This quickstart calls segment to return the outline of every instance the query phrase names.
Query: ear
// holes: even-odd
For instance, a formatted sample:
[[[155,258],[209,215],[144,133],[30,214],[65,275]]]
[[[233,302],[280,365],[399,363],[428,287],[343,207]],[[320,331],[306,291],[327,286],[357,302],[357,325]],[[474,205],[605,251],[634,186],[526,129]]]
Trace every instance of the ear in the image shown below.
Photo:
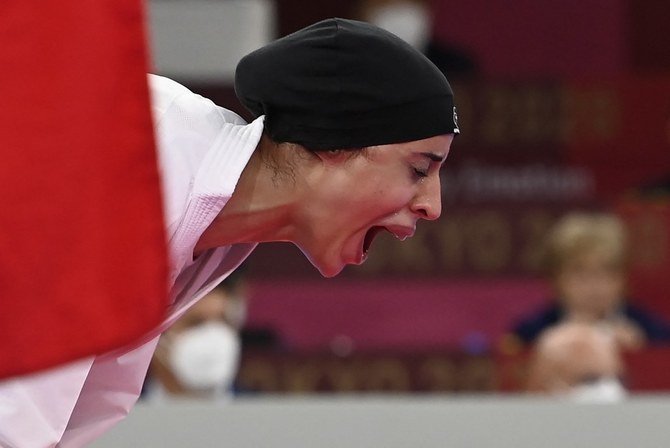
[[[312,151],[323,163],[333,165],[341,164],[345,162],[349,161],[363,154],[365,150],[361,149],[351,149],[353,150],[345,149],[334,149],[336,150],[318,151]]]
[[[350,155],[347,151],[336,149],[335,150],[317,151],[312,152],[323,162],[327,164],[336,164],[347,159]]]

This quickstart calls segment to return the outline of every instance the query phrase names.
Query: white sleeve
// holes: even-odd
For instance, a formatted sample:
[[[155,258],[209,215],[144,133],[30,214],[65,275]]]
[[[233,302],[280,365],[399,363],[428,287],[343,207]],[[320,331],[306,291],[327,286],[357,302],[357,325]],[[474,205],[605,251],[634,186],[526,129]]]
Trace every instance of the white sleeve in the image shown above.
[[[96,357],[77,401],[59,445],[58,448],[77,448],[86,446],[124,418],[129,412],[139,397],[149,364],[160,336],[155,336],[150,340],[123,354],[104,355]]]
[[[61,439],[93,363],[93,357],[78,361],[37,373],[7,380],[0,382],[0,444],[3,448],[46,447],[54,447]]]
[[[95,358],[90,357],[45,371],[0,382],[0,447],[5,448],[45,448],[49,447],[74,448],[85,446],[121,420],[127,415],[139,396],[147,369],[159,337],[155,337],[135,348],[122,354],[104,355]]]

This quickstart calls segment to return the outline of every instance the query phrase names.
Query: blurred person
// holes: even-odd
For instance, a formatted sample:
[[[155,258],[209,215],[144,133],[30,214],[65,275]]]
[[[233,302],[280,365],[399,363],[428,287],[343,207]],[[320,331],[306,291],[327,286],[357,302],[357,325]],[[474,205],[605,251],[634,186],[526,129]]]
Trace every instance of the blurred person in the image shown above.
[[[477,76],[479,69],[474,57],[464,49],[438,41],[433,38],[433,6],[431,2],[426,0],[362,0],[358,7],[358,14],[362,19],[396,35],[424,54],[444,73],[452,79]]]
[[[600,327],[591,323],[579,322],[566,322],[547,329],[539,338],[534,350],[528,382],[528,391],[534,393],[543,393],[552,396],[565,398],[579,402],[604,403],[621,401],[627,394],[620,380],[623,372],[623,365],[619,348],[613,337]]]
[[[363,19],[381,28],[391,32],[411,45],[418,50],[424,52],[431,38],[432,18],[430,8],[426,1],[420,0],[365,0],[360,3],[360,14]]]
[[[513,330],[514,335],[527,344],[531,344],[547,328],[562,322],[580,322],[597,324],[613,334],[614,339],[624,350],[636,350],[646,345],[670,341],[670,325],[628,302],[626,295],[626,266],[627,252],[625,231],[622,223],[616,216],[605,214],[573,213],[559,220],[548,237],[546,251],[546,261],[556,299],[547,307],[521,321]]]
[[[164,322],[131,345],[0,385],[0,444],[7,446],[49,446],[76,447],[86,445],[124,417],[136,401],[160,334],[241,264],[259,242],[281,241],[294,243],[326,278],[337,275],[347,264],[362,264],[377,234],[385,230],[402,239],[413,236],[418,220],[435,220],[441,215],[440,171],[458,129],[452,89],[443,74],[421,54],[397,37],[367,23],[330,18],[276,41],[244,57],[237,66],[234,85],[239,99],[255,117],[251,124],[168,78],[149,76],[163,193],[167,240],[170,253],[170,302]]]
[[[239,364],[241,349],[240,336],[239,332],[243,322],[245,299],[240,293],[239,281],[231,276],[219,284],[192,307],[161,336],[150,366],[149,375],[143,395],[149,400],[157,402],[177,398],[190,398],[219,400],[230,396]]]

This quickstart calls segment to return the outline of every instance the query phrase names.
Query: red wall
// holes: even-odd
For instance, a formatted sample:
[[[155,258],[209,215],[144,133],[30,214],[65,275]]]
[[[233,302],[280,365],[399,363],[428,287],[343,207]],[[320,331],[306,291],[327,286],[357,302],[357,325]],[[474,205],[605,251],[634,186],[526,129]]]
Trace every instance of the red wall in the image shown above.
[[[545,282],[528,280],[457,281],[424,279],[404,280],[381,279],[366,281],[339,281],[322,279],[309,281],[301,279],[299,285],[291,281],[253,281],[248,324],[255,327],[270,326],[275,329],[286,347],[300,351],[326,349],[338,341],[352,344],[353,349],[364,351],[375,350],[402,350],[460,348],[468,349],[472,343],[480,348],[496,344],[513,321],[542,304],[549,294]]]
[[[451,0],[433,0],[435,11],[434,32],[438,40],[468,49],[475,55],[485,75],[495,77],[535,77],[540,76],[563,77],[597,74],[608,75],[620,73],[626,69],[628,62],[628,37],[627,2],[623,0],[517,0],[513,2],[486,0],[455,1]]]

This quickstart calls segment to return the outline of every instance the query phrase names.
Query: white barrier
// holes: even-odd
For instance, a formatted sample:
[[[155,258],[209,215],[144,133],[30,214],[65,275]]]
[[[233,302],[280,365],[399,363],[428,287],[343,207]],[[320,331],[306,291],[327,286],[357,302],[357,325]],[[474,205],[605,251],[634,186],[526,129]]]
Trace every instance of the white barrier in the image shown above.
[[[217,405],[189,402],[172,404],[168,406],[139,404],[127,419],[91,446],[95,448],[142,447],[178,448],[304,448],[395,448],[422,447],[477,448],[489,447],[531,448],[617,448],[670,447],[670,396],[637,397],[618,405],[582,405],[538,399],[513,397],[395,396],[352,396],[343,397],[239,399],[227,404]]]

